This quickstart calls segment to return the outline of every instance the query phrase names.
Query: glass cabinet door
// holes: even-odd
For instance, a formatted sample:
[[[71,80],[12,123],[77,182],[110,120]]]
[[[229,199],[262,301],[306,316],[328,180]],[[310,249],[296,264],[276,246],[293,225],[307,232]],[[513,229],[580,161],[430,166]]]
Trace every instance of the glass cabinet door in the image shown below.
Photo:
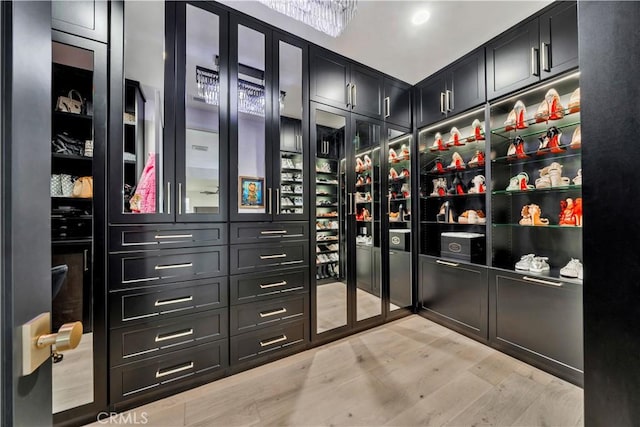
[[[353,117],[353,137],[351,142],[353,149],[352,159],[348,162],[349,166],[355,173],[355,180],[349,183],[355,222],[355,257],[356,279],[356,317],[358,321],[381,315],[382,311],[381,256],[381,193],[380,189],[381,179],[380,173],[381,169],[381,125],[370,120]]]
[[[274,127],[276,131],[274,140],[274,145],[279,143],[278,155],[276,161],[280,168],[274,171],[275,193],[275,215],[280,219],[287,220],[308,218],[306,210],[309,186],[305,165],[307,141],[307,124],[304,92],[303,71],[306,55],[305,48],[290,43],[297,43],[288,39],[284,40],[277,37],[274,41],[274,51],[277,59],[274,63],[274,82],[273,101],[274,109],[277,113],[279,125]],[[293,183],[287,181],[293,180],[302,181]]]
[[[385,197],[389,226],[388,225],[389,259],[389,312],[411,306],[412,302],[411,258],[411,178],[412,144],[413,138],[410,131],[387,128],[387,139],[388,169],[387,190]]]
[[[174,77],[166,75],[166,70],[172,70],[173,56],[170,49],[164,49],[172,43],[165,43],[165,13],[175,5],[158,2],[125,2],[124,7],[124,32],[114,35],[113,49],[123,49],[124,64],[112,63],[112,72],[123,77],[123,94],[112,95],[112,105],[121,105],[122,109],[112,106],[112,113],[122,114],[122,138],[120,144],[114,144],[110,154],[115,163],[111,167],[111,173],[117,177],[112,187],[110,208],[112,221],[137,222],[167,220],[171,214],[171,206],[173,155],[165,152],[165,147],[172,147],[172,141],[166,141],[172,133],[170,116],[165,109],[165,100],[168,107],[174,104],[169,99],[171,91],[165,91],[165,81],[172,82]]]
[[[179,114],[176,121],[176,211],[179,221],[213,221],[226,219],[224,206],[227,190],[224,167],[227,151],[226,105],[228,81],[227,69],[226,16],[209,5],[183,4],[178,5],[178,37],[179,43],[177,52],[178,72],[178,81],[184,82],[177,100]]]
[[[272,166],[270,161],[272,157],[267,139],[270,123],[266,118],[271,117],[272,109],[271,102],[267,102],[271,96],[270,74],[266,60],[271,54],[270,33],[253,25],[250,27],[233,18],[231,27],[232,47],[236,41],[237,50],[231,52],[230,65],[230,78],[231,145],[235,151],[231,164],[232,171],[231,180],[238,180],[231,195],[233,220],[270,220],[274,212],[273,184],[270,178]]]
[[[312,108],[312,138],[315,142],[314,158],[312,171],[314,178],[314,192],[312,203],[315,214],[315,251],[316,255],[315,298],[316,321],[315,333],[319,334],[348,326],[349,320],[349,288],[348,239],[353,208],[348,192],[347,175],[346,139],[349,132],[349,113],[328,107]]]

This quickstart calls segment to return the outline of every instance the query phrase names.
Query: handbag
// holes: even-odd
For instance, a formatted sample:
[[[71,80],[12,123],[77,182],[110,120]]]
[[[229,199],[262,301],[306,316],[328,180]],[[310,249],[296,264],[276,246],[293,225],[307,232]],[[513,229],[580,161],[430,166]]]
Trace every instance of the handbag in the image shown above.
[[[93,194],[93,180],[91,176],[83,176],[85,177],[80,177],[75,181],[73,190],[72,197],[81,198],[92,198]]]
[[[68,96],[59,96],[57,100],[56,107],[56,111],[59,111],[76,114],[81,114],[83,109],[83,100],[81,94],[76,90],[73,89],[69,91]],[[74,99],[75,95],[78,99]]]
[[[75,183],[72,176],[68,174],[60,174],[61,196],[66,197],[72,197],[75,186]]]
[[[84,146],[84,153],[83,153],[85,157],[93,157],[93,150],[94,144],[93,140],[86,140]]]
[[[61,175],[57,174],[52,174],[51,176],[50,187],[51,196],[54,197],[58,197],[62,196],[61,177]]]
[[[63,132],[55,135],[55,136],[51,143],[52,145],[51,149],[53,153],[80,156],[84,156],[84,148],[86,143],[82,141],[72,137],[65,132]]]

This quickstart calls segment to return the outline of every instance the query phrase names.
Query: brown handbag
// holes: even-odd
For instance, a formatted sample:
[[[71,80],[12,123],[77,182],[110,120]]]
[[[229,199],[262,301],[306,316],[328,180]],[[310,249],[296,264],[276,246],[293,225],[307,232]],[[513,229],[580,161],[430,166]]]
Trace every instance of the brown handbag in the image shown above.
[[[73,190],[72,197],[81,198],[93,198],[93,180],[91,176],[83,176],[85,177],[80,177],[74,182],[74,186]]]
[[[67,96],[59,96],[57,100],[56,106],[56,110],[69,113],[80,114],[82,113],[83,104],[83,100],[81,94],[76,90],[70,90]],[[75,95],[78,99],[74,99]]]

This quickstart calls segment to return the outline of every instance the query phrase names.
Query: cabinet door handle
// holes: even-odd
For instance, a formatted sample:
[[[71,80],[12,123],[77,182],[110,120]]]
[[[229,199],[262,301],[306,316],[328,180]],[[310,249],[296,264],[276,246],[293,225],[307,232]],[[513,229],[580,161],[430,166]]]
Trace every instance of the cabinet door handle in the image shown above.
[[[266,284],[261,284],[258,286],[262,289],[266,289],[270,288],[283,286],[287,285],[287,281],[281,281],[281,282]]]
[[[191,234],[178,234],[174,235],[154,235],[155,239],[165,239],[184,238],[191,238],[194,236]]]
[[[278,187],[276,190],[276,214],[280,214],[280,190]]]
[[[84,270],[85,272],[89,270],[88,265],[88,249],[84,249],[83,252],[83,262]]]
[[[288,256],[285,254],[277,254],[273,255],[260,255],[260,259],[263,260],[272,259],[285,258]]]
[[[390,97],[385,97],[384,102],[385,113],[384,116],[386,118],[390,117]]]
[[[154,266],[155,270],[161,270],[172,269],[185,268],[192,267],[193,263],[189,262],[191,263],[176,264],[166,265],[158,265]]]
[[[183,297],[167,300],[156,300],[154,304],[154,306],[158,307],[159,306],[170,305],[184,302],[188,302],[193,300],[193,296],[189,296],[187,297]]]
[[[157,370],[156,374],[156,378],[160,378],[169,375],[181,372],[187,370],[191,369],[195,366],[193,362],[190,362],[186,364],[185,365],[165,370]]]
[[[453,110],[453,92],[450,90],[446,90],[446,101],[447,111],[449,112]]]
[[[327,156],[330,152],[330,146],[329,141],[325,141],[326,146],[325,150],[325,154],[327,154]]]
[[[523,276],[523,280],[536,283],[558,287],[562,287],[564,285],[561,283],[555,282],[536,278],[525,276]]]
[[[262,318],[268,317],[280,314],[286,313],[287,311],[287,309],[283,307],[283,308],[273,310],[269,311],[261,312],[260,311],[259,316]]]
[[[264,347],[281,342],[287,340],[287,336],[283,334],[280,337],[264,341],[260,341],[260,346],[263,347]]]
[[[454,263],[441,260],[436,260],[436,263],[443,265],[449,266],[452,267],[458,267],[459,265],[458,263]]]
[[[534,76],[539,76],[538,65],[538,49],[532,46],[531,51],[531,74]]]
[[[182,213],[182,183],[178,183],[178,214],[181,215]]]
[[[264,231],[261,231],[261,235],[268,235],[281,234],[285,234],[289,233],[285,230],[268,230]]]
[[[551,72],[550,66],[549,55],[550,51],[549,48],[549,44],[543,42],[541,48],[541,55],[542,69],[547,72]]]
[[[273,203],[272,198],[272,188],[268,188],[268,201],[269,207],[268,214],[271,215],[272,213],[272,207]]]
[[[174,339],[187,336],[192,335],[194,331],[192,328],[181,331],[175,332],[176,333],[164,334],[160,334],[156,335],[155,340],[155,342],[160,342]]]
[[[442,92],[440,94],[440,110],[442,114],[446,114],[445,107],[445,94],[446,93]]]
[[[352,193],[347,193],[348,205],[349,209],[348,210],[348,214],[351,215],[353,214],[353,204]]]
[[[351,83],[349,83],[346,85],[347,91],[347,107],[351,106],[352,94],[351,87]]]
[[[352,86],[353,93],[353,97],[352,99],[353,103],[353,107],[356,107],[357,105],[357,86],[358,85],[354,84]]]
[[[171,183],[169,182],[167,182],[167,214],[171,214]]]

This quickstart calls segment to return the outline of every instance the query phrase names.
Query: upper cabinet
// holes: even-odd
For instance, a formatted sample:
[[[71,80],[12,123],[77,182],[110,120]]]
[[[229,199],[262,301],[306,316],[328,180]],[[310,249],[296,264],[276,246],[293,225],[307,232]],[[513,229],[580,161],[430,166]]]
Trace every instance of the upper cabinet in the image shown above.
[[[105,0],[83,0],[70,2],[66,1],[55,0],[51,2],[52,24],[53,29],[105,43],[108,41],[108,2]]]
[[[383,109],[385,121],[397,125],[410,128],[412,123],[411,106],[411,86],[406,83],[386,77],[384,79],[384,88]]]
[[[416,123],[419,128],[438,121],[448,116],[452,116],[481,104],[486,101],[485,92],[485,58],[484,48],[479,48],[450,66],[419,83],[416,87]]]
[[[318,47],[313,47],[311,51],[310,84],[310,99],[320,103],[351,111],[371,117],[381,119],[383,118],[383,108],[382,104],[383,92],[383,77],[380,73],[354,63],[338,55]]]
[[[577,17],[577,7],[575,2],[559,2],[559,4],[549,9],[541,15],[533,19],[526,21],[487,44],[486,48],[487,58],[487,99],[494,99],[578,66]]]

